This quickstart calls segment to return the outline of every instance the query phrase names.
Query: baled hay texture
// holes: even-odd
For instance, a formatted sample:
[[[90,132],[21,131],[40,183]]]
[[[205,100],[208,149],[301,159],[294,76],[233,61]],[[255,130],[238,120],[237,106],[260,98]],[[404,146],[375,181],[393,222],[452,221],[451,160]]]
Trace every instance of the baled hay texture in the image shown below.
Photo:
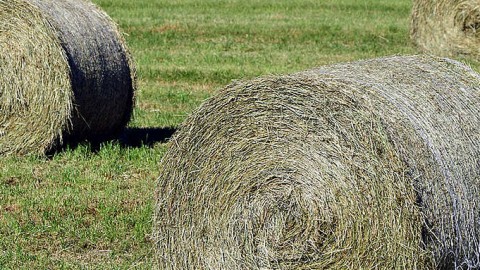
[[[410,36],[414,43],[423,51],[429,53],[445,56],[471,56],[475,58],[480,58],[480,0],[414,0],[411,18],[411,23]]]
[[[124,41],[116,26],[106,14],[91,3],[83,0],[0,0],[0,154],[41,154],[63,141],[76,141],[86,139],[103,140],[115,135],[126,125],[130,118],[133,106],[134,79],[134,69]]]
[[[480,108],[480,77],[465,65],[451,60],[419,56],[385,58],[335,65],[285,76],[261,78],[228,86],[204,104],[186,120],[172,140],[161,164],[161,174],[158,180],[154,226],[156,257],[160,269],[421,269],[479,266]]]

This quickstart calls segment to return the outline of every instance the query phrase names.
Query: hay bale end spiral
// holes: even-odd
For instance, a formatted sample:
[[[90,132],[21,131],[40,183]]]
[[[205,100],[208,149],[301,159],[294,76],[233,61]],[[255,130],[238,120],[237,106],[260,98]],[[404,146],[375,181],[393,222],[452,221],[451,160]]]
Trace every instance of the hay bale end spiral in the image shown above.
[[[0,154],[42,154],[63,143],[88,139],[99,141],[111,138],[120,132],[130,119],[133,106],[135,82],[135,71],[132,60],[122,37],[113,21],[102,11],[89,1],[79,0],[0,0]]]
[[[171,141],[160,167],[161,173],[157,183],[154,234],[157,261],[160,269],[423,269],[479,268],[480,196],[480,76],[468,67],[454,60],[424,56],[396,56],[329,66],[289,75],[268,77],[233,83],[208,100],[185,121]]]

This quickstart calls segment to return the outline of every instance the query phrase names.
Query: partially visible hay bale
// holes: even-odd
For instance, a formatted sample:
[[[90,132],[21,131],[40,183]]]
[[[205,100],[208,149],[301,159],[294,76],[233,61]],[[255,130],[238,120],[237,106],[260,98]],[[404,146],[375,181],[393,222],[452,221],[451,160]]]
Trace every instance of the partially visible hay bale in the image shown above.
[[[107,139],[119,133],[129,120],[133,109],[134,77],[134,68],[124,41],[116,26],[106,14],[91,3],[83,0],[0,0],[0,154],[26,154],[30,153],[41,154],[64,141],[77,141],[87,139],[100,140]]]
[[[480,59],[480,1],[476,0],[414,0],[413,9],[411,17],[411,30],[410,35],[412,40],[422,51],[443,56],[464,56],[469,55]]]
[[[261,78],[228,86],[204,104],[186,120],[172,140],[162,162],[156,197],[154,232],[156,259],[161,269],[421,269],[479,266],[480,214],[480,76],[464,65],[453,60],[419,56],[385,58],[335,65],[284,76]]]

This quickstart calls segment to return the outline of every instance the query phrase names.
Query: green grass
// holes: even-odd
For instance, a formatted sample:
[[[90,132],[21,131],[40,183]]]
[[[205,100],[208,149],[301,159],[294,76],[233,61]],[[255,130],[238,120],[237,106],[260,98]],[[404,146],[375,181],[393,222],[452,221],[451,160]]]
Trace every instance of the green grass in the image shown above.
[[[410,0],[230,0],[95,0],[123,29],[138,66],[139,84],[135,114],[131,127],[161,128],[178,126],[193,109],[223,86],[236,79],[246,79],[262,75],[294,72],[330,63],[388,55],[416,53],[408,38],[408,22],[411,5]],[[75,269],[79,268],[100,269],[148,269],[152,267],[153,256],[150,239],[154,192],[159,163],[166,146],[161,141],[150,146],[127,147],[111,142],[94,151],[87,145],[61,152],[50,158],[0,158],[0,269]]]

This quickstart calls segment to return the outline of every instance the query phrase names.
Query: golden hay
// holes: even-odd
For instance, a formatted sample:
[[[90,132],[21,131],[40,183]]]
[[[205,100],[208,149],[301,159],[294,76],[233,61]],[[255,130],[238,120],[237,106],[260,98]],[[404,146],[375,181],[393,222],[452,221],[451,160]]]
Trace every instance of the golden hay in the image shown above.
[[[124,42],[116,26],[106,14],[91,3],[83,0],[0,0],[0,154],[42,154],[63,142],[69,142],[87,139],[96,140],[108,139],[120,132],[130,118],[133,106],[135,74],[131,59]]]
[[[414,43],[424,52],[445,56],[471,56],[480,59],[480,1],[476,0],[461,1],[457,0],[414,0],[413,9],[411,17],[411,29],[410,36]]]
[[[153,230],[158,268],[163,269],[420,269],[463,267],[479,268],[480,172],[480,76],[464,65],[456,61],[423,56],[398,56],[329,66],[290,75],[269,77],[234,83],[206,102],[185,121],[169,144],[169,148],[162,160],[156,193],[156,205]]]

